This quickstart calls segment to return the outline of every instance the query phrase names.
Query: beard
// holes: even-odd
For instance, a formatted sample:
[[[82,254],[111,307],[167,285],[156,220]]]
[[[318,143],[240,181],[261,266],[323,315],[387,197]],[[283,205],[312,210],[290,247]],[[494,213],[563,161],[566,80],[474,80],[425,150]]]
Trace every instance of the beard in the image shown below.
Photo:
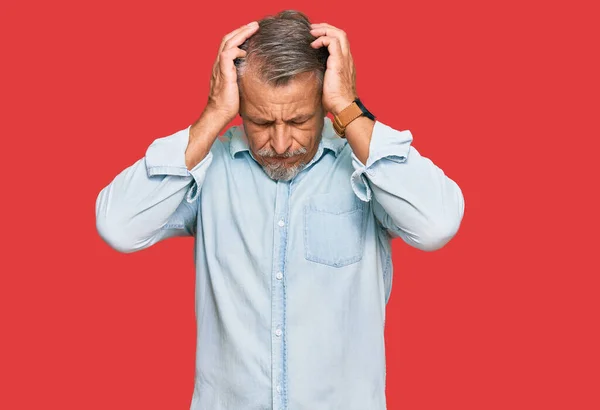
[[[293,178],[306,167],[307,164],[303,161],[293,164],[295,165],[288,166],[283,162],[267,163],[265,165],[261,165],[266,174],[272,179],[278,181],[287,181]],[[289,151],[281,155],[279,155],[274,151],[267,149],[262,149],[257,152],[257,156],[261,157],[286,159],[307,154],[307,148],[301,148],[294,151]]]

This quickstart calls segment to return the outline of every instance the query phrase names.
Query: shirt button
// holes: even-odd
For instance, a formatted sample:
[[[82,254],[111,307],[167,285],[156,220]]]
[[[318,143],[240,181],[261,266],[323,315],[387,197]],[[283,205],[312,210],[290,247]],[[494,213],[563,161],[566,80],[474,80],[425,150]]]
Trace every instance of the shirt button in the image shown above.
[[[277,272],[276,277],[279,281],[280,280],[284,277],[283,276],[282,272]]]
[[[285,223],[283,219],[281,220],[279,220],[278,224],[280,227],[284,227]]]
[[[282,330],[278,328],[275,332],[276,336],[280,337],[282,334]]]
[[[276,388],[277,392],[280,393],[281,393],[281,385],[277,385]]]

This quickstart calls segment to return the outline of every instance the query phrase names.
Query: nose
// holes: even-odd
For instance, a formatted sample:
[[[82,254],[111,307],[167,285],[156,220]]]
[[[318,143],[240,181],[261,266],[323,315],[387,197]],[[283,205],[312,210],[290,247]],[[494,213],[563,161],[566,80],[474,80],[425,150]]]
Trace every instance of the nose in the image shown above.
[[[273,148],[278,155],[282,155],[291,148],[293,141],[290,133],[286,125],[287,124],[275,124],[272,131],[271,140],[271,144]]]

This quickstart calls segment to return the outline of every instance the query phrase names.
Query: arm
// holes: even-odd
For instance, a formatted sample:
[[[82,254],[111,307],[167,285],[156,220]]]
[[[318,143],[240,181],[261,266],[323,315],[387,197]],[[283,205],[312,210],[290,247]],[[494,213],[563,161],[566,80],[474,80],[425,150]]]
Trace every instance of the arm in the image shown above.
[[[373,210],[380,223],[392,237],[400,237],[408,244],[423,250],[435,250],[441,248],[456,234],[464,213],[464,202],[461,190],[455,182],[445,176],[442,170],[411,146],[412,136],[409,131],[397,131],[377,121],[373,121],[366,117],[359,117],[346,126],[346,137],[353,152],[352,157],[355,170],[351,178],[351,184],[357,196],[364,201],[369,201],[374,197]],[[336,116],[356,98],[356,74],[347,35],[344,31],[327,23],[311,24],[311,32],[317,39],[310,44],[316,48],[327,47],[329,54],[323,82],[323,107]]]
[[[114,249],[121,252],[128,253],[144,249],[166,238],[177,236],[194,236],[198,209],[196,199],[199,194],[208,168],[214,155],[209,150],[222,126],[222,121],[205,113],[194,124],[169,136],[157,139],[148,147],[145,156],[117,175],[110,184],[101,190],[96,201],[96,224],[99,235]]]
[[[96,223],[99,234],[111,247],[122,252],[132,252],[146,248],[161,240],[175,236],[195,235],[198,207],[195,201],[199,194],[213,155],[210,150],[219,133],[239,112],[239,93],[234,59],[244,57],[247,53],[238,47],[258,29],[258,24],[254,22],[234,30],[222,39],[218,55],[213,65],[208,103],[200,118],[191,126],[170,136],[155,140],[147,150],[145,157],[123,171],[106,187],[100,193],[96,202]]]
[[[398,131],[378,121],[374,122],[365,117],[360,117],[348,126],[346,130],[348,140],[353,150],[352,158],[355,171],[351,178],[351,184],[357,196],[364,201],[373,200],[373,210],[377,219],[392,237],[399,237],[412,246],[425,251],[433,251],[441,248],[457,233],[464,213],[464,199],[460,187],[428,158],[424,157],[411,145],[413,139],[410,131]],[[364,164],[364,156],[368,156]]]

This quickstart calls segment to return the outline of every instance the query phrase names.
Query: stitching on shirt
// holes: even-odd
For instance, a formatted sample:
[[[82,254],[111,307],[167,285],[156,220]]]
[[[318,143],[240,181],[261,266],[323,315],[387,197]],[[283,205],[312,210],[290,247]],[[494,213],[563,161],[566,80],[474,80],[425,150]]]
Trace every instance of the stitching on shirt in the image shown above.
[[[366,207],[361,206],[351,211],[342,213],[328,212],[313,209],[307,204],[304,209],[304,249],[305,259],[318,263],[334,267],[344,267],[362,260],[364,251],[366,212]],[[316,253],[320,250],[314,248],[314,245],[311,246],[311,238],[313,234],[310,233],[311,222],[315,214],[320,214],[333,219],[349,215],[356,214],[361,220],[358,234],[358,242],[351,244],[356,247],[356,252],[351,256],[343,258],[338,258],[334,259],[330,257],[328,258],[322,255]]]

